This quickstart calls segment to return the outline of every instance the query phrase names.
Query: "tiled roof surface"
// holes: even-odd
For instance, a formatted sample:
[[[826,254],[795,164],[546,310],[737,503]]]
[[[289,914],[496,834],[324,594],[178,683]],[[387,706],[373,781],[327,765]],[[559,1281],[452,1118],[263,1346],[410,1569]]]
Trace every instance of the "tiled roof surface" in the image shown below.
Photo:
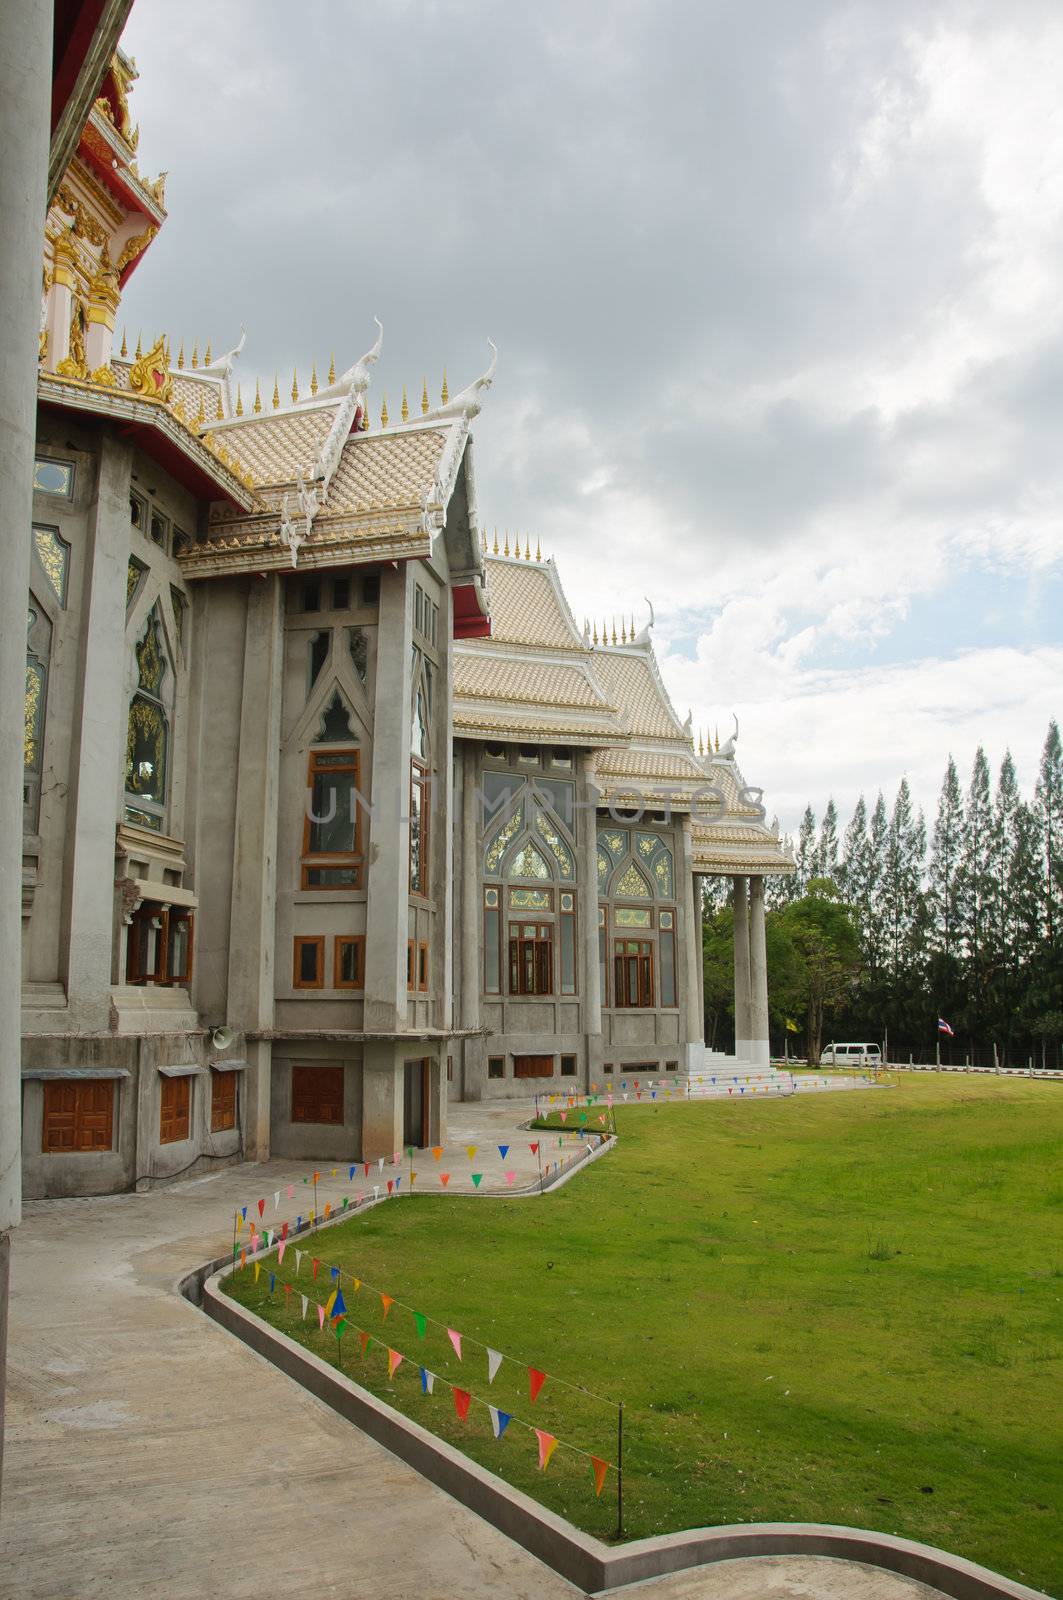
[[[171,406],[179,401],[183,407],[185,422],[194,422],[198,416],[202,398],[207,427],[216,420],[218,395],[222,393],[224,402],[224,392],[221,379],[199,374],[185,370],[170,370],[173,381],[173,397]],[[113,356],[111,364],[119,389],[130,390],[129,378],[133,361]]]
[[[657,750],[614,749],[602,752],[596,763],[596,772],[603,777],[645,778],[678,780],[686,783],[706,785],[711,781],[692,755],[677,745],[669,749]]]
[[[546,706],[593,709],[608,712],[613,709],[595,685],[581,663],[556,662],[535,657],[519,660],[492,655],[481,649],[463,650],[459,647],[455,654],[454,694],[456,699],[504,701]]]
[[[297,471],[306,476],[310,474],[333,421],[339,402],[326,406],[245,417],[217,431],[214,437],[252,476],[257,484],[277,484],[294,483]]]
[[[549,564],[517,561],[486,556],[484,563],[488,581],[493,638],[501,643],[516,643],[563,650],[583,650],[582,641],[567,617],[552,580]]]
[[[359,513],[394,507],[421,507],[425,493],[433,488],[437,470],[448,436],[448,430],[441,428],[352,436],[346,443],[329,489],[328,500],[322,514]]]
[[[623,650],[606,647],[597,649],[594,654],[594,669],[611,699],[629,713],[633,737],[684,740],[684,736],[668,703],[666,695],[651,665],[648,651],[640,649]]]

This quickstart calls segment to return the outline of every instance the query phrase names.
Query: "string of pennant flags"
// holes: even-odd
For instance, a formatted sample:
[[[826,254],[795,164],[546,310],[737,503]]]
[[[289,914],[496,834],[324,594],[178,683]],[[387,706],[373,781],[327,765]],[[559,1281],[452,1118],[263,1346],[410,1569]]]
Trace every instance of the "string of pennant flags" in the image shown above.
[[[494,1438],[500,1440],[512,1424],[536,1436],[539,1469],[545,1473],[556,1450],[560,1448],[589,1462],[596,1494],[599,1499],[610,1469],[619,1476],[619,1465],[560,1438],[439,1375],[420,1362],[353,1321],[343,1296],[341,1276],[351,1277],[357,1291],[365,1287],[380,1296],[385,1321],[394,1305],[411,1312],[419,1339],[425,1339],[429,1325],[444,1328],[459,1361],[464,1359],[463,1346],[475,1343],[487,1353],[487,1383],[492,1384],[504,1360],[527,1368],[530,1403],[534,1404],[549,1376],[543,1371],[519,1361],[416,1311],[365,1282],[331,1265],[329,1273],[334,1285],[324,1304],[286,1280],[281,1283],[286,1310],[290,1309],[292,1295],[298,1292],[303,1322],[307,1320],[311,1304],[315,1308],[321,1333],[328,1324],[337,1341],[337,1360],[342,1339],[348,1329],[357,1333],[363,1361],[373,1345],[386,1353],[388,1377],[391,1381],[404,1361],[418,1370],[423,1395],[434,1395],[437,1385],[450,1390],[457,1419],[465,1425],[473,1402],[487,1410]],[[550,1376],[549,1381],[593,1395],[592,1391]],[[268,1292],[271,1299],[276,1291],[277,1274],[270,1271]],[[264,1267],[261,1261],[251,1263],[256,1284]],[[320,1260],[312,1257],[313,1278],[317,1281]],[[303,1251],[297,1251],[296,1272],[300,1269]],[[241,1260],[241,1268],[246,1270],[246,1259]]]

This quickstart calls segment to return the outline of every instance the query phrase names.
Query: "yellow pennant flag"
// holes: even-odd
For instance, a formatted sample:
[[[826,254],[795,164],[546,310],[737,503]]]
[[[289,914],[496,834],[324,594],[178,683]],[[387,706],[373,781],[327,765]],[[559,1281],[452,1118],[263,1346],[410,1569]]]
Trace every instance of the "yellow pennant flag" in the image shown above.
[[[474,1159],[477,1149],[476,1145],[471,1145],[466,1148],[467,1154],[470,1161]]]
[[[254,1278],[257,1284],[260,1275],[261,1263],[256,1260],[254,1263]]]

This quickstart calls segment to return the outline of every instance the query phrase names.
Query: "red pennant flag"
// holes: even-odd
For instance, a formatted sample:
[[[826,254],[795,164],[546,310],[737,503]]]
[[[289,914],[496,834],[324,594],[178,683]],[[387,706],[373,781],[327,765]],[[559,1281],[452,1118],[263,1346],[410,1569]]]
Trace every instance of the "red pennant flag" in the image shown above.
[[[546,1373],[534,1368],[528,1367],[529,1376],[530,1398],[532,1403],[535,1402],[547,1376]]]
[[[257,1202],[260,1219],[263,1215],[265,1206],[265,1199],[261,1199]]]
[[[363,1165],[364,1170],[364,1174],[367,1178],[370,1166],[369,1162],[364,1162]]]
[[[440,1173],[440,1180],[444,1188],[449,1183],[450,1173]]]
[[[394,1180],[387,1180],[387,1191],[389,1196],[392,1194],[394,1186]]]
[[[550,1459],[556,1448],[557,1438],[540,1429],[535,1429],[539,1447],[539,1469],[545,1471]]]
[[[318,1274],[319,1262],[319,1258],[312,1258],[312,1274],[315,1282]]]
[[[530,1144],[529,1148],[532,1154],[537,1154],[539,1147],[538,1141],[537,1143]]]
[[[468,1414],[471,1398],[470,1392],[454,1387],[453,1394],[455,1409],[460,1420],[464,1423]]]
[[[289,1223],[286,1220],[282,1225],[281,1239],[286,1240],[287,1239]]]
[[[315,1185],[316,1185],[320,1178],[320,1172],[315,1171],[313,1175],[313,1181]]]
[[[380,1298],[383,1310],[383,1318],[385,1321],[393,1302],[393,1298],[385,1294],[381,1293]]]
[[[362,1357],[364,1358],[366,1354],[370,1336],[367,1332],[359,1330],[359,1335]]]
[[[597,1497],[601,1496],[609,1464],[605,1461],[592,1455],[590,1459]]]

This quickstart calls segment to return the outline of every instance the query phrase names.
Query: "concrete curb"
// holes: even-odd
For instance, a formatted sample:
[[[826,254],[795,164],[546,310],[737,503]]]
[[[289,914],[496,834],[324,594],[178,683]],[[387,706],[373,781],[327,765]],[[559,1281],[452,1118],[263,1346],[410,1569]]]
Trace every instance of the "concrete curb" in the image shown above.
[[[934,1547],[890,1535],[832,1525],[768,1523],[696,1529],[634,1542],[613,1548],[579,1530],[383,1402],[313,1354],[221,1293],[220,1283],[234,1268],[228,1260],[206,1264],[182,1280],[181,1292],[194,1301],[201,1286],[202,1307],[208,1316],[423,1476],[498,1529],[589,1596],[608,1593],[623,1586],[710,1563],[748,1557],[788,1555],[825,1556],[862,1563],[920,1581],[954,1600],[1044,1600],[1043,1594]]]

